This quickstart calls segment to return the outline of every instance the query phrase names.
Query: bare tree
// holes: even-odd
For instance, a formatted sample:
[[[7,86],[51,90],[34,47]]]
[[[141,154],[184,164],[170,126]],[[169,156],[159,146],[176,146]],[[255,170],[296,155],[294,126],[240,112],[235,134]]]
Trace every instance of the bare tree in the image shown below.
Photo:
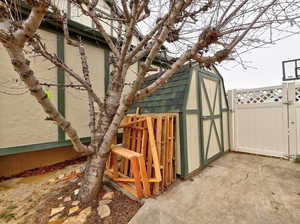
[[[51,119],[64,130],[71,140],[75,150],[81,153],[88,154],[88,160],[79,196],[82,202],[88,202],[95,197],[101,188],[106,161],[110,152],[110,145],[120,123],[129,107],[135,102],[148,96],[160,87],[187,62],[195,61],[207,66],[218,63],[228,59],[238,59],[240,53],[259,47],[263,44],[272,43],[275,37],[273,31],[277,30],[277,35],[288,30],[291,25],[297,25],[300,9],[300,1],[294,0],[187,0],[114,0],[109,1],[114,13],[109,17],[95,10],[99,0],[68,0],[72,5],[78,7],[82,13],[92,19],[97,31],[101,33],[111,51],[110,61],[113,69],[110,74],[107,92],[103,100],[95,92],[93,87],[98,84],[90,82],[90,71],[83,41],[70,39],[68,28],[67,15],[56,6],[58,1],[42,0],[26,0],[27,4],[31,10],[26,20],[18,20],[17,13],[11,5],[18,7],[15,2],[6,0],[0,4],[0,40],[7,51],[15,70],[30,92]],[[34,52],[42,56],[58,67],[62,69],[73,78],[76,86],[87,91],[89,99],[89,124],[91,141],[88,146],[83,144],[72,124],[61,115],[48,98],[30,66],[30,61],[23,50],[26,44],[30,46]],[[78,49],[82,64],[82,72],[74,70],[55,55],[48,51],[45,44],[36,32],[40,26],[45,16],[48,11],[61,23],[67,43]],[[173,59],[158,78],[150,85],[142,88],[143,81],[148,72],[153,70],[152,66],[153,60],[158,56],[171,55]],[[140,61],[140,68],[128,91],[125,87],[126,77],[129,67]],[[116,34],[113,38],[104,28],[104,24],[112,20],[116,24],[113,28]],[[137,30],[144,35],[139,35],[139,42],[134,44],[133,40],[137,35]]]

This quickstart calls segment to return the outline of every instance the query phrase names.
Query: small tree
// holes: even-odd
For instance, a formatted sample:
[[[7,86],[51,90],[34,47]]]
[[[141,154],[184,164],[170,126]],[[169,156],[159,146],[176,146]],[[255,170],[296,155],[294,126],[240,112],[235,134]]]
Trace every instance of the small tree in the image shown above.
[[[83,42],[70,39],[68,29],[68,22],[66,14],[57,7],[57,1],[43,0],[26,0],[27,5],[32,9],[26,20],[18,20],[12,6],[18,7],[17,2],[7,0],[0,4],[0,40],[7,51],[14,69],[45,112],[69,137],[76,151],[89,155],[79,195],[82,202],[88,202],[95,197],[101,188],[105,166],[110,150],[110,145],[120,123],[129,107],[135,102],[148,96],[160,87],[185,64],[190,61],[195,61],[207,66],[229,59],[235,59],[239,57],[239,51],[245,51],[258,47],[267,42],[271,43],[273,39],[273,30],[282,31],[292,24],[296,24],[300,14],[299,1],[293,0],[228,0],[224,1],[216,0],[129,0],[109,0],[113,12],[113,16],[107,16],[95,10],[99,0],[68,0],[72,5],[77,7],[85,15],[92,19],[98,32],[102,35],[110,49],[111,53],[110,63],[113,69],[110,74],[107,92],[103,100],[96,94],[93,87],[98,84],[90,82],[90,72]],[[64,71],[74,79],[80,87],[87,91],[89,99],[89,124],[91,140],[89,146],[83,145],[71,122],[66,120],[58,111],[48,98],[30,66],[30,60],[25,56],[24,45],[29,45],[35,53],[39,54]],[[61,23],[67,43],[79,49],[82,66],[82,72],[75,71],[55,55],[49,52],[36,31],[40,26],[45,16],[48,11]],[[151,85],[141,88],[144,79],[148,72],[152,70],[152,64],[157,55],[171,55],[175,57]],[[129,90],[125,91],[125,80],[129,67],[140,61],[140,68]],[[119,25],[112,27],[117,34],[114,38],[106,32],[102,23],[110,20]],[[133,40],[138,28],[143,35],[139,36],[139,42],[134,45]]]

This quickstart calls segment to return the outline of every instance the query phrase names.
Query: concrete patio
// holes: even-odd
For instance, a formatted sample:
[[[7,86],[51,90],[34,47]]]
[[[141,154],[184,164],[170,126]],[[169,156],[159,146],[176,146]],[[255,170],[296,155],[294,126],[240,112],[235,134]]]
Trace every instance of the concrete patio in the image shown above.
[[[299,223],[300,217],[300,164],[284,160],[245,154],[233,153],[228,153],[223,157],[214,162],[191,180],[183,181],[156,199],[148,199],[144,205],[129,223],[132,224],[170,224],[209,224],[277,224],[281,223],[288,224],[294,224]]]

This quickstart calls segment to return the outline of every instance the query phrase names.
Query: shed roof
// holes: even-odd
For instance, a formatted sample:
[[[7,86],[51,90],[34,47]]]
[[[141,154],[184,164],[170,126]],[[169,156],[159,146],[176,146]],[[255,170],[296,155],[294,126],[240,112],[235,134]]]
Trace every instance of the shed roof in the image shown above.
[[[128,113],[134,113],[139,106],[140,112],[143,113],[179,112],[183,109],[185,101],[186,95],[188,91],[191,75],[190,76],[191,68],[185,65],[180,71],[176,73],[169,79],[167,83],[158,89],[151,95],[139,101],[131,106]],[[142,88],[149,85],[155,81],[163,73],[161,72],[150,76],[146,78],[142,87]]]
[[[135,113],[137,108],[139,107],[141,113],[160,113],[181,112],[184,110],[188,94],[190,81],[191,81],[191,74],[193,69],[196,69],[205,75],[213,77],[217,77],[222,78],[217,69],[213,66],[210,71],[201,67],[201,69],[197,63],[191,66],[190,64],[184,66],[180,71],[176,73],[169,79],[167,83],[158,89],[151,95],[137,102],[130,107],[128,113]],[[142,88],[149,85],[155,81],[158,77],[162,75],[162,71],[158,73],[150,76],[148,76],[145,80]]]

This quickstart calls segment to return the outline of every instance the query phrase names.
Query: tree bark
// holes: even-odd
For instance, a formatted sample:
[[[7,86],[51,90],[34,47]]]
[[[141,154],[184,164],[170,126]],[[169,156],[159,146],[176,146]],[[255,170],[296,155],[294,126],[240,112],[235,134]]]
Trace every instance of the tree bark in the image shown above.
[[[100,155],[96,153],[92,155],[90,155],[86,165],[85,172],[83,179],[81,183],[82,184],[80,190],[79,194],[79,198],[82,203],[90,203],[97,198],[98,193],[99,193],[102,188],[102,182],[104,173],[106,166],[106,162],[108,157],[108,153],[106,156],[100,156]]]

